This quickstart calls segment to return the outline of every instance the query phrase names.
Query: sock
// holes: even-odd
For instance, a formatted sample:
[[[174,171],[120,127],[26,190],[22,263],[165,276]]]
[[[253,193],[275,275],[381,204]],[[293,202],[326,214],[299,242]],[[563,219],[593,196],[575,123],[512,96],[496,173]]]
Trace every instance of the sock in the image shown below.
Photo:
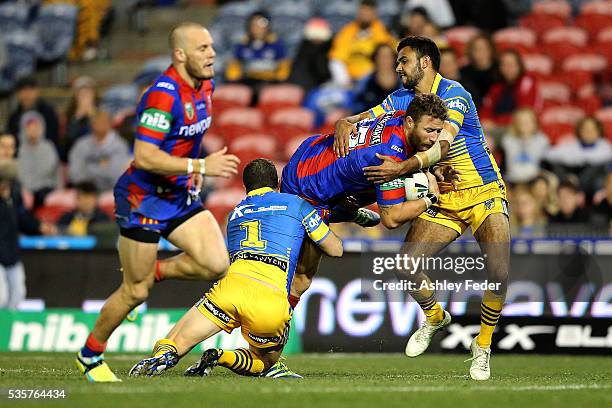
[[[218,361],[218,364],[229,369],[235,373],[241,375],[257,375],[264,371],[264,362],[252,352],[248,350],[240,348],[235,350],[219,350],[221,355]]]
[[[100,355],[104,352],[107,344],[106,342],[102,343],[98,341],[98,340],[94,338],[91,332],[88,337],[84,346],[81,350],[81,355],[88,358]]]
[[[289,295],[288,300],[290,304],[290,305],[294,310],[297,305],[300,299],[300,297],[299,296]]]
[[[428,322],[433,325],[438,324],[444,319],[444,313],[442,307],[437,301],[435,296],[435,292],[426,288],[410,291],[411,295],[420,306],[424,313]],[[427,276],[426,281],[431,284],[430,280]]]
[[[178,354],[176,343],[171,340],[167,339],[160,339],[155,343],[152,354],[155,357],[159,356],[167,352],[171,351]]]
[[[161,274],[160,269],[160,260],[157,260],[155,264],[155,276],[154,278],[155,282],[159,282],[163,280],[164,279]]]
[[[497,295],[488,289],[483,295],[481,306],[481,325],[480,332],[476,339],[478,345],[483,348],[489,348],[492,342],[492,337],[494,329],[498,322],[503,306],[505,295]]]

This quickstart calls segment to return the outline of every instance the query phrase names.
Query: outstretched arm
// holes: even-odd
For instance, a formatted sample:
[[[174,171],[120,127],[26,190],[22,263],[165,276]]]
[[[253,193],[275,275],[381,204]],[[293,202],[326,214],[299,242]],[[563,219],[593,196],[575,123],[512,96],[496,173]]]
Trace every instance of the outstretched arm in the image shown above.
[[[349,140],[351,133],[356,133],[357,131],[355,124],[364,119],[373,118],[373,117],[370,111],[366,111],[355,115],[343,118],[337,121],[335,127],[333,150],[338,157],[346,157],[349,153]]]

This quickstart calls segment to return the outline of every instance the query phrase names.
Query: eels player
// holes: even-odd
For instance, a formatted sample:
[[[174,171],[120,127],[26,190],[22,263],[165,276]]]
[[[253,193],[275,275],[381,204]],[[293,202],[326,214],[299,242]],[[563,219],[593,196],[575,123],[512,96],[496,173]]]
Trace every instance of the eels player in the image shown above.
[[[461,235],[470,227],[486,259],[487,279],[498,284],[498,290],[484,292],[481,304],[481,326],[479,334],[472,342],[470,375],[473,380],[487,380],[490,376],[490,348],[493,332],[500,316],[505,298],[508,278],[510,237],[505,186],[496,163],[487,147],[476,109],[470,94],[457,82],[442,77],[439,73],[440,53],[434,42],[424,37],[412,36],[403,39],[398,45],[397,69],[404,87],[392,93],[379,105],[366,112],[342,119],[336,125],[335,151],[340,157],[347,154],[351,132],[356,133],[355,123],[367,118],[373,118],[392,110],[405,109],[412,100],[422,94],[435,94],[444,99],[450,113],[438,140],[431,148],[401,162],[389,157],[382,157],[384,162],[379,166],[366,168],[365,173],[370,181],[384,182],[437,163],[451,165],[461,174],[461,179],[455,188],[442,184],[439,202],[424,213],[413,223],[406,237],[405,251],[412,256],[432,256]],[[426,316],[426,321],[410,338],[406,347],[406,354],[411,357],[418,356],[426,350],[434,334],[450,324],[450,316],[440,306],[432,290],[411,291],[412,297],[419,303]],[[419,283],[430,279],[422,272],[409,277]]]
[[[188,376],[207,376],[216,365],[225,367],[240,375],[261,375],[278,361],[282,348],[287,340],[292,310],[288,301],[288,294],[303,241],[311,241],[328,255],[338,257],[343,253],[342,241],[330,230],[312,205],[297,196],[278,192],[278,176],[274,164],[266,159],[256,159],[248,164],[243,173],[243,180],[247,193],[246,199],[239,203],[230,215],[227,228],[228,246],[231,263],[226,276],[211,288],[177,323],[165,338],[158,341],[153,349],[153,357],[138,362],[130,371],[131,376],[156,375],[176,365],[179,359],[200,342],[223,330],[229,333],[239,327],[250,348],[234,350],[210,349],[204,352],[202,358],[184,373]]]

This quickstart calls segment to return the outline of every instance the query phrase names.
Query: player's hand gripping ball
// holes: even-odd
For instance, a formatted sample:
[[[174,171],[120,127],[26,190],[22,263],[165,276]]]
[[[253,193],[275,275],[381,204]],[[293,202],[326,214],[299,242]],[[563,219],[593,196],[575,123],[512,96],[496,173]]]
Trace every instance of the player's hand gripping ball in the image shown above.
[[[427,175],[420,171],[407,176],[406,176],[404,180],[405,194],[407,200],[411,201],[420,199],[426,196],[429,190],[429,181]]]

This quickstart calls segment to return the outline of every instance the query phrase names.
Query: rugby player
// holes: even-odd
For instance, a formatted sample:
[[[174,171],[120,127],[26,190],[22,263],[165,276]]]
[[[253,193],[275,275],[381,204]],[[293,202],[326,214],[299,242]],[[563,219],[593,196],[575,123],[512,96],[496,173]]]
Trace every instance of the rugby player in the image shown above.
[[[490,376],[490,348],[493,332],[500,316],[505,298],[508,278],[510,243],[506,190],[497,165],[487,147],[476,109],[470,94],[457,82],[442,77],[439,73],[440,53],[434,42],[424,37],[413,36],[405,38],[398,44],[397,70],[404,88],[393,92],[379,105],[365,112],[340,120],[336,125],[334,152],[342,157],[348,154],[351,141],[358,132],[355,124],[364,119],[376,117],[390,111],[404,109],[419,95],[429,93],[438,95],[445,101],[449,114],[439,138],[430,148],[400,162],[393,157],[382,157],[382,165],[365,168],[365,173],[370,181],[383,182],[395,179],[400,176],[438,163],[451,166],[461,174],[461,179],[454,187],[442,182],[440,200],[421,215],[412,225],[406,237],[404,251],[411,256],[430,256],[440,251],[470,228],[486,259],[487,279],[500,289],[484,291],[481,305],[481,329],[471,345],[472,361],[469,373],[473,380],[487,380]],[[420,305],[426,316],[423,326],[412,335],[406,347],[406,354],[411,357],[418,356],[426,350],[434,334],[450,324],[450,315],[441,308],[432,290],[421,290],[410,293]],[[406,276],[419,284],[430,278],[422,271],[418,274]]]
[[[157,375],[172,367],[197,344],[222,330],[229,333],[239,327],[250,348],[233,350],[209,349],[204,352],[202,358],[184,373],[188,376],[207,376],[215,366],[220,365],[240,375],[259,375],[274,365],[279,358],[281,349],[287,340],[292,310],[288,301],[288,292],[291,285],[302,241],[310,241],[328,255],[338,257],[343,253],[342,241],[330,230],[312,205],[297,196],[278,192],[278,176],[274,164],[266,159],[256,159],[248,164],[243,173],[243,180],[248,196],[231,212],[227,228],[228,244],[231,262],[227,275],[216,284],[182,317],[165,338],[158,341],[153,349],[153,357],[141,360],[130,371],[130,376]]]
[[[204,175],[227,177],[237,174],[238,159],[234,156],[226,154],[226,148],[201,159],[201,141],[211,122],[215,51],[212,38],[206,28],[196,23],[184,22],[171,29],[169,43],[172,53],[172,64],[144,94],[137,108],[138,125],[134,151],[134,161],[117,182],[114,190],[117,222],[120,228],[118,247],[124,282],[106,301],[84,347],[77,353],[76,365],[88,380],[96,382],[119,381],[105,362],[103,353],[108,339],[130,311],[147,299],[149,291],[155,282],[168,278],[215,280],[222,278],[230,262],[220,228],[209,211],[204,210],[199,195]],[[157,252],[160,235],[185,252],[166,260],[157,261]]]

